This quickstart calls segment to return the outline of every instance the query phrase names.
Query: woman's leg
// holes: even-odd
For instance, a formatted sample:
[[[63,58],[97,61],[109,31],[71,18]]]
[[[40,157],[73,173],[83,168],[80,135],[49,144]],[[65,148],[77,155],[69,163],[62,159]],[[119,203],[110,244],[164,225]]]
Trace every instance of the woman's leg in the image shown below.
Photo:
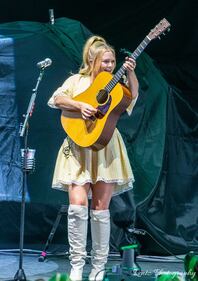
[[[82,279],[83,268],[85,263],[86,253],[87,230],[88,214],[88,202],[87,195],[89,190],[89,186],[88,184],[84,186],[80,186],[74,185],[69,188],[69,200],[70,204],[68,210],[68,238],[70,249],[69,248],[71,269],[70,276],[71,281],[81,281]]]
[[[92,202],[90,214],[91,218],[91,224],[92,246],[91,256],[92,260],[92,269],[89,278],[90,281],[94,280],[98,281],[103,280],[104,274],[105,265],[107,261],[109,251],[110,229],[110,221],[109,204],[111,199],[114,186],[113,184],[107,184],[102,182],[98,182],[95,186],[92,187]]]

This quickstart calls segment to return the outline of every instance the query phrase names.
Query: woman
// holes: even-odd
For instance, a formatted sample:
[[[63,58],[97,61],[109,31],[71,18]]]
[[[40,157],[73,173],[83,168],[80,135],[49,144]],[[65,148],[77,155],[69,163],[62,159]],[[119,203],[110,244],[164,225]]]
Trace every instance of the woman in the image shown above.
[[[83,267],[85,263],[86,253],[86,245],[88,217],[88,196],[91,192],[92,197],[90,214],[91,222],[92,248],[91,254],[92,258],[92,269],[88,280],[103,280],[105,264],[106,264],[109,250],[110,224],[109,204],[112,196],[130,189],[134,180],[126,149],[120,133],[115,129],[112,137],[108,144],[101,150],[95,151],[88,148],[78,147],[71,139],[66,138],[58,153],[52,187],[69,192],[68,224],[68,239],[70,247],[70,261],[71,265],[70,280],[75,281],[82,280]],[[87,89],[101,71],[106,71],[112,73],[116,65],[115,52],[113,48],[100,36],[92,36],[86,41],[83,52],[83,63],[78,73],[69,77],[60,88],[58,88],[48,102],[49,106],[63,110],[64,114],[68,111],[75,111],[80,113],[83,119],[88,119],[98,111],[89,104],[71,99]],[[134,70],[136,65],[134,60],[130,58],[126,58],[124,65],[127,75],[127,84],[132,94],[133,101],[127,110],[130,113],[138,96],[138,82]]]

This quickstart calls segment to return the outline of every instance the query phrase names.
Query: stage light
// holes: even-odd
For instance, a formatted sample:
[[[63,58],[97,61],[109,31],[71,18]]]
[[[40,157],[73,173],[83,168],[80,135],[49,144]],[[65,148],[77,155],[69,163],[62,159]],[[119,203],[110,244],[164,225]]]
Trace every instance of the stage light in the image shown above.
[[[196,254],[193,252],[191,252],[185,256],[184,262],[184,266],[186,273],[186,280],[198,281],[198,255],[194,255]]]
[[[48,280],[50,281],[71,281],[68,275],[66,274],[56,273],[57,274]]]
[[[134,244],[130,245],[122,246],[121,249],[123,253],[122,254],[122,272],[130,272],[133,276],[133,274],[137,274],[142,271],[140,267],[136,261],[136,257],[139,245],[137,244]]]

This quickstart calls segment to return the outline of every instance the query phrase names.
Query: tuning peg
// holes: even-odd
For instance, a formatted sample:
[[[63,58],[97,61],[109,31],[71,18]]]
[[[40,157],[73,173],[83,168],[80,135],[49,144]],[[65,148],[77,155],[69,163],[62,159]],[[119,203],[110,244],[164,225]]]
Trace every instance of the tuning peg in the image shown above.
[[[168,33],[170,30],[170,28],[168,28],[167,31]]]
[[[161,40],[161,38],[162,37],[158,36],[158,39]]]

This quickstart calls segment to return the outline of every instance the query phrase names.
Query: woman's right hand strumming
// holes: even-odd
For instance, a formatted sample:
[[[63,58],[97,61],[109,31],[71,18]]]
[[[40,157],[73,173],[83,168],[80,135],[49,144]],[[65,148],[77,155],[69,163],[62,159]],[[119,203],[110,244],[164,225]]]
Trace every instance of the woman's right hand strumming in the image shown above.
[[[97,109],[95,109],[92,105],[82,102],[80,102],[80,106],[81,114],[83,119],[86,120],[88,119],[96,113],[97,113]]]

